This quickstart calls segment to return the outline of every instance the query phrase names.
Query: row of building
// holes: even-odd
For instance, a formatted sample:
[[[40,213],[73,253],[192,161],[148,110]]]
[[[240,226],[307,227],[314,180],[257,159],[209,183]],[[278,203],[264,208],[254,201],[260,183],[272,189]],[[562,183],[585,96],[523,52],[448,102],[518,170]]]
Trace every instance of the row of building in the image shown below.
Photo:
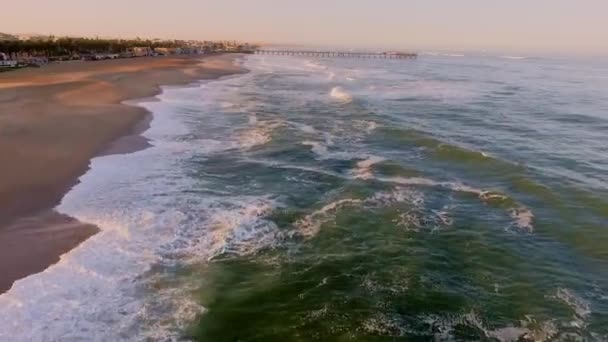
[[[217,49],[193,47],[169,48],[134,47],[126,49],[126,51],[119,53],[88,53],[49,57],[43,56],[38,56],[25,53],[17,53],[9,54],[0,52],[0,68],[15,68],[29,66],[40,67],[52,62],[59,62],[73,60],[93,61],[124,58],[147,57],[179,55],[197,55],[213,53],[232,52],[249,52],[254,51],[250,48],[244,49],[244,47],[223,49]]]
[[[25,66],[40,66],[48,64],[48,59],[43,57],[23,56],[10,56],[6,53],[0,52],[0,68],[15,68]]]

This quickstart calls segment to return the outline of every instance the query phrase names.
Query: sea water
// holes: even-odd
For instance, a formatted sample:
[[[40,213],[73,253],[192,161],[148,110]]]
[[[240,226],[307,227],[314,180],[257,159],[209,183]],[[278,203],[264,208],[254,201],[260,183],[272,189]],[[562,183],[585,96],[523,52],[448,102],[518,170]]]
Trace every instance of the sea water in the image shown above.
[[[160,341],[181,340],[226,341],[392,340],[396,338],[431,340],[608,340],[608,64],[596,60],[427,54],[414,61],[303,58],[280,56],[248,56],[241,61],[250,73],[180,87],[165,87],[156,100],[139,103],[155,115],[150,128],[145,134],[152,146],[136,153],[96,157],[78,185],[66,195],[56,210],[101,227],[101,232],[61,258],[58,264],[20,281],[0,297],[0,341]]]

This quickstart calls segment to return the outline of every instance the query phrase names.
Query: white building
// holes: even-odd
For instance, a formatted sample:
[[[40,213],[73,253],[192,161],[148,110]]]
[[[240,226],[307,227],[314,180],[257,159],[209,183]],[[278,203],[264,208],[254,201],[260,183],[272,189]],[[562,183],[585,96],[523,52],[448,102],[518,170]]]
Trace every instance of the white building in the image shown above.
[[[14,68],[18,66],[18,62],[14,60],[0,60],[0,68]]]

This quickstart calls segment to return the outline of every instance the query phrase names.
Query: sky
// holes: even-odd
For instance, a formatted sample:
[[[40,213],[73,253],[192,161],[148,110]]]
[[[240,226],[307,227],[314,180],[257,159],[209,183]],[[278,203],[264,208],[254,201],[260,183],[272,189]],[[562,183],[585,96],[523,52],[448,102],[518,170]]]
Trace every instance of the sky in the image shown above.
[[[608,53],[608,0],[170,0],[50,0],[22,1],[0,0],[8,3],[0,13],[0,32],[97,36],[188,39],[221,39],[268,43],[350,47],[371,47],[399,49],[482,49],[546,51],[571,51]]]

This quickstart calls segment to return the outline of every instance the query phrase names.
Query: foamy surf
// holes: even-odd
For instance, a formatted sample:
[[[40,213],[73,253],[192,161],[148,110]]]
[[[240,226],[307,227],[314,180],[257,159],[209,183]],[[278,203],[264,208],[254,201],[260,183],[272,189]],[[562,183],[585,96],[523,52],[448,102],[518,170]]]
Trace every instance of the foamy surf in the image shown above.
[[[521,60],[526,59],[526,57],[520,56],[501,56],[501,58],[506,59],[517,60]]]
[[[453,182],[439,182],[429,179],[421,177],[412,177],[408,178],[402,177],[377,177],[381,181],[403,185],[437,187],[441,187],[452,191],[476,195],[482,202],[490,204],[497,200],[502,201],[509,199],[506,195],[490,191],[480,189],[459,183]],[[511,217],[514,221],[515,226],[520,229],[531,233],[534,230],[533,223],[534,214],[529,209],[515,202],[515,206],[507,209]]]
[[[330,93],[330,96],[335,99],[338,100],[343,103],[348,103],[352,101],[353,97],[342,88],[343,87],[335,86],[337,87],[333,87]]]
[[[371,156],[364,160],[357,162],[357,168],[353,172],[355,178],[364,179],[369,179],[373,178],[372,166],[385,160],[384,158],[377,156]]]
[[[249,118],[250,127],[245,128],[238,131],[238,145],[244,149],[250,149],[254,147],[268,143],[272,140],[272,134],[274,130],[285,125],[285,123],[281,121],[259,121],[256,116],[250,115]]]
[[[187,284],[175,279],[165,279],[162,268],[207,261],[219,255],[246,255],[271,246],[280,238],[275,225],[263,218],[277,203],[266,197],[211,195],[201,196],[191,191],[198,185],[184,171],[181,165],[194,156],[209,155],[237,148],[247,149],[268,142],[272,131],[283,124],[279,121],[253,120],[234,137],[218,136],[221,140],[195,137],[197,127],[191,125],[193,110],[204,112],[205,105],[215,106],[214,102],[192,102],[199,89],[198,87],[164,89],[157,102],[147,102],[140,104],[155,114],[150,129],[143,134],[151,141],[152,147],[132,154],[103,156],[92,160],[90,171],[80,178],[80,183],[65,195],[57,211],[98,226],[102,231],[61,258],[59,262],[42,272],[18,281],[9,291],[0,296],[0,340],[21,341],[134,341],[179,339],[185,327],[206,310],[192,296]],[[236,80],[217,81],[217,87],[231,86]],[[169,281],[176,283],[169,287],[158,287],[158,283]],[[208,124],[224,126],[221,120]],[[203,83],[200,89],[213,90]],[[220,102],[220,108],[232,108]]]

